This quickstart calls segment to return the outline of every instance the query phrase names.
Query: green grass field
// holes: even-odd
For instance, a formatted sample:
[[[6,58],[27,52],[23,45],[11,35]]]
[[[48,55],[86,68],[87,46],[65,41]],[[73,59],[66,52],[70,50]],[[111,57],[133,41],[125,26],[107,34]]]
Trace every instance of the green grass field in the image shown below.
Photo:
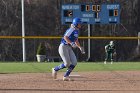
[[[24,62],[26,63],[18,62],[0,62],[0,73],[40,73],[51,72],[51,68],[56,66],[60,64],[61,63],[45,63],[29,62]],[[87,62],[89,63],[85,62],[79,62],[75,69],[73,70],[76,71],[81,72],[96,71],[139,71],[140,69],[140,62],[117,62],[113,64],[107,63],[109,64],[105,64],[98,62],[99,63]],[[65,69],[63,70],[61,71],[63,71],[67,70]]]

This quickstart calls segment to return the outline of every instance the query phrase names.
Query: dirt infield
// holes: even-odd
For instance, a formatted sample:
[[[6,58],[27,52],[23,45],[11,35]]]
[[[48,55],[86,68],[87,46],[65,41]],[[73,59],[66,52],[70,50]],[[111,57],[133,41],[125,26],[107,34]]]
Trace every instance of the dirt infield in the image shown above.
[[[73,80],[75,81],[62,81],[63,72],[59,73],[58,74],[58,80],[53,80],[51,76],[51,73],[27,73],[9,74],[0,74],[0,93],[140,93],[140,72],[138,71],[108,71],[104,72],[76,72],[72,73],[71,78],[75,79]]]

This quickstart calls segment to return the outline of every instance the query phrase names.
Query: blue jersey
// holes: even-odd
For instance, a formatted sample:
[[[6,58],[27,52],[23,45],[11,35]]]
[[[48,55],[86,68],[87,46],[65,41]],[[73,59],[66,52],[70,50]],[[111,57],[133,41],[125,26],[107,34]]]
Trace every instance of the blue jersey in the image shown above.
[[[65,41],[64,36],[68,36],[68,37],[71,42],[75,42],[78,38],[79,34],[78,32],[80,31],[73,27],[69,27],[71,28],[67,29],[61,41],[61,43],[65,44],[65,45],[69,44]]]

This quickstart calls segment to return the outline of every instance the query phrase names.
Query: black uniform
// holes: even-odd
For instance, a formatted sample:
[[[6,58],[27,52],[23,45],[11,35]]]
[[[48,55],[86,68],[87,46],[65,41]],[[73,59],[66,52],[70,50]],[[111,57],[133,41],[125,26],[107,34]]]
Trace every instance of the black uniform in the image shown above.
[[[106,56],[105,61],[113,61],[113,55],[115,52],[115,48],[114,44],[112,45],[109,44],[105,46],[105,48]]]

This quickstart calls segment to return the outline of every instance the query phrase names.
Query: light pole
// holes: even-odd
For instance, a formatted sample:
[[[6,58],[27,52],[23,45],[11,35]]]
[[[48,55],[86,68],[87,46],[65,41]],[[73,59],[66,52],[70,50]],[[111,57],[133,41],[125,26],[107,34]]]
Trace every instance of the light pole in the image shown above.
[[[24,19],[24,0],[21,0],[22,10],[22,45],[23,57],[23,62],[26,62],[26,55],[25,42],[25,37],[24,39],[25,35],[25,26],[24,22],[25,24]]]

